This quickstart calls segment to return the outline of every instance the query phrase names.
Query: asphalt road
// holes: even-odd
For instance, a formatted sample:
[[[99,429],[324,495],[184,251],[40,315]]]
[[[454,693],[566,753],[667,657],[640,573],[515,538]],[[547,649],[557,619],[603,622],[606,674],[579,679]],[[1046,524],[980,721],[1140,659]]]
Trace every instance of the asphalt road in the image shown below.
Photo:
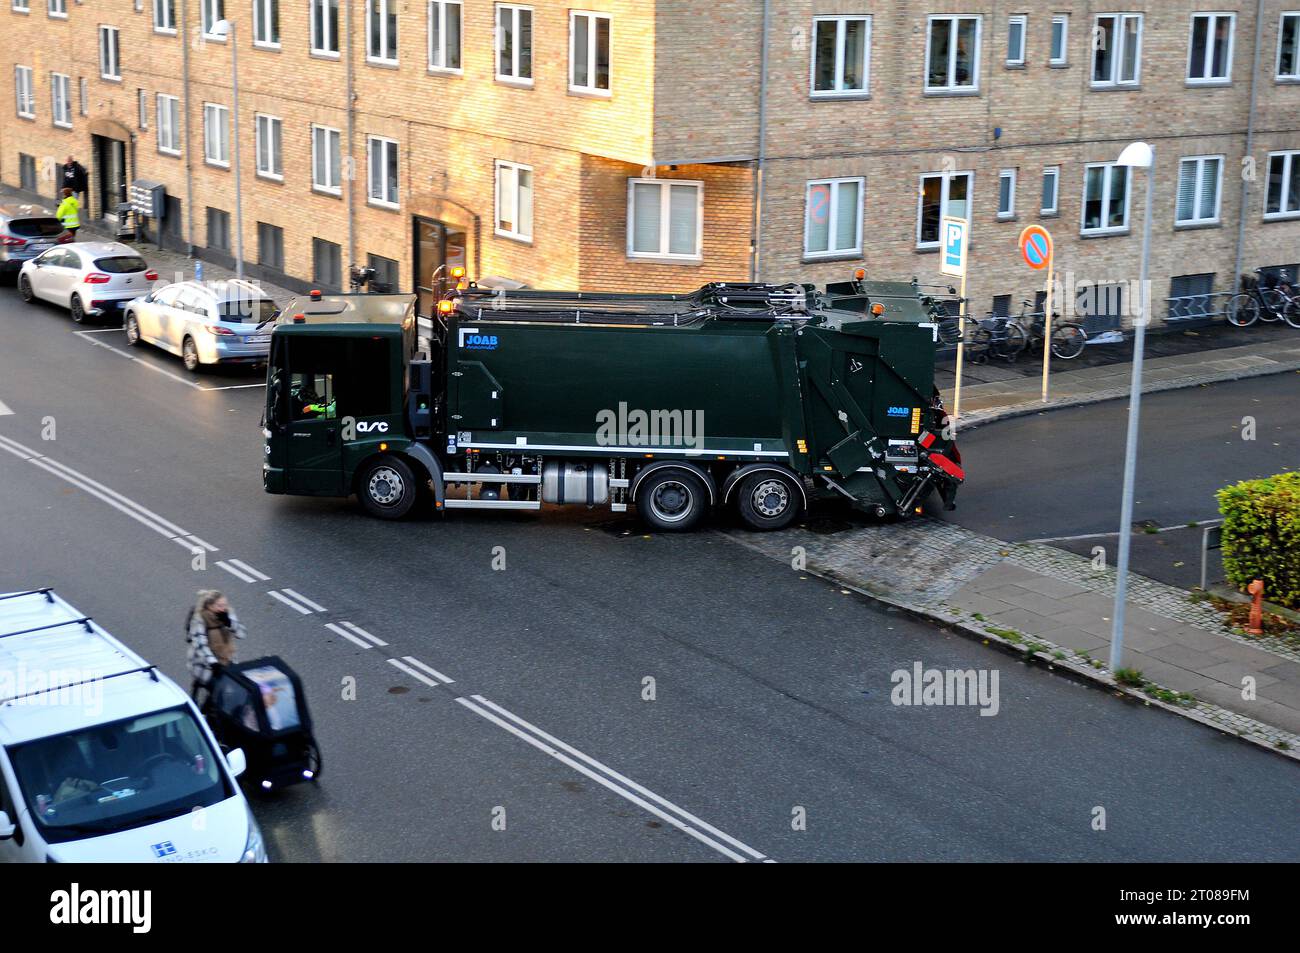
[[[282,860],[1091,860],[1297,860],[1300,842],[1294,823],[1294,764],[1180,719],[1110,697],[808,578],[707,531],[685,536],[645,536],[588,513],[472,514],[395,524],[366,519],[349,502],[270,497],[260,490],[260,389],[197,389],[176,360],[157,352],[128,353],[119,330],[79,334],[57,310],[27,306],[0,289],[0,398],[14,413],[0,417],[0,437],[19,442],[0,454],[0,591],[49,584],[178,679],[184,678],[183,614],[197,587],[224,588],[251,631],[243,656],[279,653],[303,674],[326,763],[322,780],[255,804],[274,856]],[[999,713],[983,718],[975,707],[906,707],[890,704],[891,673],[917,663],[940,669],[994,669],[999,675]],[[257,379],[224,373],[197,378],[203,388],[241,388]],[[325,610],[300,613],[270,594],[287,588]],[[348,621],[388,644],[364,648],[344,636]],[[232,558],[257,571],[245,582],[217,565]],[[190,548],[196,537],[214,548],[196,570]],[[1097,807],[1105,808],[1106,830],[1093,830]]]

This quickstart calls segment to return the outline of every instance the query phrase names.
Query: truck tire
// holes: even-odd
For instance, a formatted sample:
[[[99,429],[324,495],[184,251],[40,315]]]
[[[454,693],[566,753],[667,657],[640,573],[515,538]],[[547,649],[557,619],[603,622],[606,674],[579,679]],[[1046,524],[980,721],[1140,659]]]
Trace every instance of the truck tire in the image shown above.
[[[377,458],[361,472],[357,485],[357,495],[364,509],[371,515],[386,519],[401,519],[410,512],[419,496],[417,479],[411,467],[399,458],[390,455]]]
[[[802,510],[802,494],[791,478],[772,471],[764,471],[751,474],[742,480],[736,490],[736,506],[742,521],[753,530],[770,531],[784,528],[796,519]]]
[[[644,479],[637,493],[637,507],[641,518],[654,529],[667,532],[680,532],[693,528],[703,516],[709,504],[708,489],[700,478],[685,469],[670,469],[666,468],[652,473]]]

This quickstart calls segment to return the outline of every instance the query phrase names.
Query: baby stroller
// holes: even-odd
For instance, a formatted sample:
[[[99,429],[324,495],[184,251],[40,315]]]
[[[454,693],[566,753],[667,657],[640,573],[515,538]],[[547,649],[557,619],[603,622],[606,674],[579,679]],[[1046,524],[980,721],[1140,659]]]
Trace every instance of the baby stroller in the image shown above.
[[[278,657],[270,656],[214,669],[209,697],[204,706],[204,713],[214,734],[224,750],[239,748],[244,751],[248,766],[245,777],[266,792],[303,781],[317,781],[321,770],[320,752],[312,732],[312,724],[301,682],[297,674]]]

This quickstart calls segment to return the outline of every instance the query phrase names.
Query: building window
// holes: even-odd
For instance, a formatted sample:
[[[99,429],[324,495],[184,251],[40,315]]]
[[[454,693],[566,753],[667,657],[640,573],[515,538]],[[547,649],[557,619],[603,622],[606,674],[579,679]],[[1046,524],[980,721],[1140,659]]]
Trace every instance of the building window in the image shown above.
[[[496,79],[532,85],[532,8],[505,4],[497,4],[497,22]]]
[[[317,238],[312,239],[313,266],[313,283],[326,291],[341,288],[341,245]]]
[[[34,192],[38,191],[38,184],[36,160],[34,156],[27,154],[19,153],[20,188],[25,191]]]
[[[1096,163],[1085,166],[1085,181],[1082,232],[1086,234],[1102,234],[1125,231],[1128,227],[1128,195],[1129,167],[1110,163]]]
[[[1069,14],[1059,14],[1052,17],[1051,41],[1049,65],[1054,66],[1065,66],[1068,62],[1068,48]]]
[[[1207,319],[1215,316],[1213,288],[1215,273],[1203,273],[1171,277],[1170,283],[1170,296],[1167,320]]]
[[[29,0],[11,0],[11,8],[14,12],[21,13],[29,13],[30,11]]]
[[[399,263],[391,259],[373,254],[367,254],[367,266],[374,271],[374,278],[369,286],[369,290],[376,293],[394,293],[399,286]]]
[[[806,186],[804,252],[806,258],[853,255],[861,252],[864,180],[860,177],[808,181]]]
[[[1040,215],[1057,215],[1059,210],[1059,180],[1060,172],[1059,167],[1049,167],[1044,169],[1043,174],[1040,207]]]
[[[497,235],[528,241],[532,240],[533,220],[533,169],[529,166],[498,160],[496,164],[496,220],[495,231]]]
[[[23,66],[15,66],[14,71],[17,116],[30,119],[35,117],[35,107],[33,81],[33,71],[31,67]]]
[[[1176,223],[1182,225],[1218,223],[1223,156],[1184,157],[1180,162],[1176,209]]]
[[[1226,83],[1230,77],[1234,38],[1235,14],[1229,13],[1196,14],[1192,17],[1187,79],[1190,84]]]
[[[991,312],[996,317],[1010,317],[1011,297],[1010,293],[1009,294],[995,295],[992,300],[992,305]]]
[[[462,3],[457,0],[431,0],[428,10],[428,66],[429,70],[462,73],[461,57],[463,20]]]
[[[930,16],[927,43],[927,67],[926,92],[978,91],[979,48],[982,18],[963,16]]]
[[[386,64],[397,64],[398,50],[397,0],[366,0],[367,17],[366,28],[368,61]]]
[[[1284,81],[1300,81],[1300,12],[1283,12],[1281,16],[1279,27],[1279,38],[1276,68],[1276,79]]]
[[[371,203],[396,208],[400,201],[399,184],[398,144],[395,140],[376,137],[368,137],[367,143],[368,159],[368,197]]]
[[[277,117],[258,113],[255,117],[255,137],[256,171],[259,176],[279,180],[283,178],[282,153],[282,120]]]
[[[699,260],[701,255],[703,183],[696,181],[634,178],[628,180],[627,255],[633,258],[668,258]]]
[[[999,175],[999,193],[997,215],[998,219],[1011,219],[1015,217],[1016,169],[1003,169]]]
[[[210,164],[229,168],[230,156],[229,109],[222,105],[207,103],[204,107],[204,126],[205,160]]]
[[[254,38],[254,45],[271,48],[280,48],[279,0],[253,0]]]
[[[116,81],[121,79],[119,56],[119,32],[117,28],[101,24],[99,28],[99,66],[101,78]]]
[[[283,228],[263,222],[257,222],[258,244],[258,263],[261,267],[277,272],[284,272],[284,265]]]
[[[610,45],[611,17],[606,14],[570,12],[570,68],[569,87],[572,91],[603,94],[608,94],[610,87]]]
[[[341,138],[339,130],[327,127],[312,125],[312,184],[314,189],[336,195],[341,194]]]
[[[941,222],[944,217],[952,217],[970,219],[970,198],[973,181],[973,172],[957,172],[950,175],[941,174],[926,174],[921,177],[919,198],[917,248],[928,248],[937,247],[939,243]]]
[[[1024,66],[1026,59],[1026,45],[1027,15],[1015,15],[1008,18],[1008,44],[1006,60],[1006,66],[1014,68]]]
[[[339,57],[339,0],[310,0],[311,34],[311,53],[318,55],[332,57]]]
[[[1264,219],[1271,219],[1295,217],[1300,214],[1300,151],[1269,153],[1268,162],[1268,183]]]
[[[224,42],[225,37],[216,35],[214,31],[217,23],[224,19],[224,0],[200,0],[201,16],[201,25],[203,33],[207,39],[214,39]]]
[[[81,77],[79,83],[79,113],[83,116],[87,116],[89,98],[88,87],[88,81],[85,77]]]
[[[47,0],[47,13],[49,17],[54,18],[66,19],[67,15],[66,0]]]
[[[815,97],[828,97],[863,94],[869,92],[869,75],[871,18],[859,16],[814,16],[811,74],[811,95]]]
[[[230,217],[229,212],[208,206],[206,215],[207,231],[207,248],[224,253],[229,253],[231,247],[230,240]]]
[[[1102,88],[1137,85],[1140,77],[1140,58],[1143,18],[1142,14],[1097,15],[1094,28],[1092,86]]]
[[[146,91],[142,88],[138,88],[137,94],[138,122],[139,129],[146,130],[149,128],[149,97]]]
[[[51,73],[51,84],[52,120],[54,126],[64,128],[72,128],[70,96],[70,77],[65,74]]]
[[[180,136],[179,97],[159,93],[157,97],[157,138],[159,151],[171,155],[180,155]]]
[[[153,31],[160,33],[173,34],[177,33],[176,22],[176,0],[153,0]]]

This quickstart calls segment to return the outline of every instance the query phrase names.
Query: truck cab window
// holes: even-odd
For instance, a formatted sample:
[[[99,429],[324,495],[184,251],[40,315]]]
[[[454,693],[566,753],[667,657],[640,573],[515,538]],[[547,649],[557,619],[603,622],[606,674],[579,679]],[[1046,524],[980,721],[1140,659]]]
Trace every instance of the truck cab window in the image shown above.
[[[336,397],[332,372],[293,372],[290,381],[292,420],[333,419],[337,416]]]

